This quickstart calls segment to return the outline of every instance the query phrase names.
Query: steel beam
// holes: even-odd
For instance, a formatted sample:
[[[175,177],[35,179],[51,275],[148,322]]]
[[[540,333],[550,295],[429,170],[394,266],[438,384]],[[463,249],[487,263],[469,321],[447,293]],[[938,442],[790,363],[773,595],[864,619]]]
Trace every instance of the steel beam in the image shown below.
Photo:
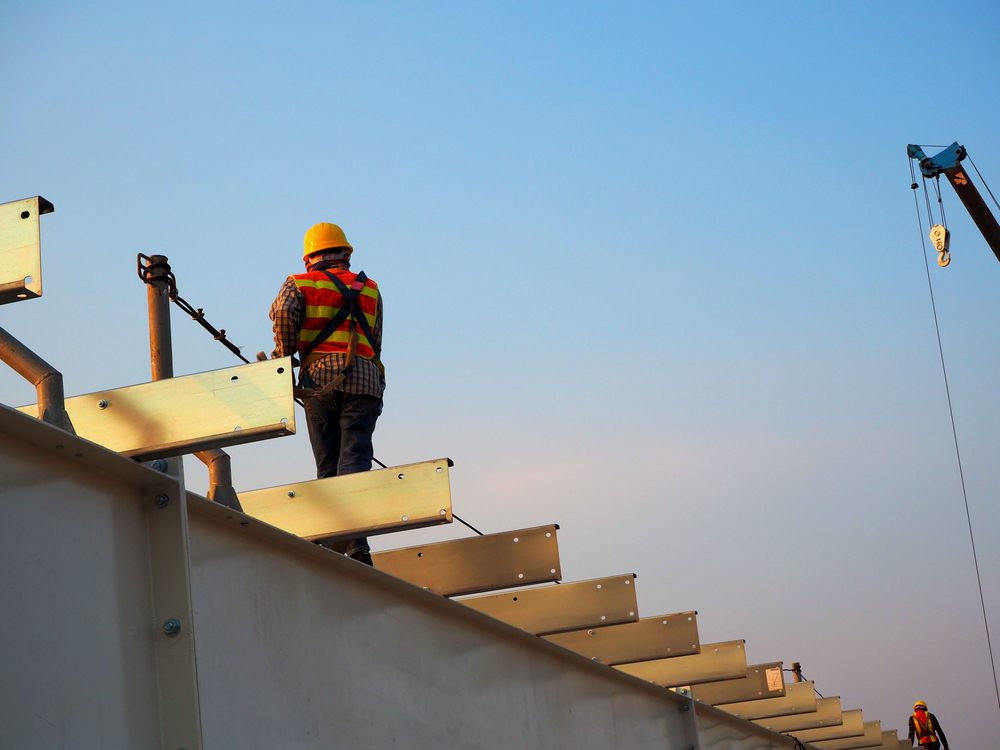
[[[478,593],[538,583],[558,581],[561,576],[556,532],[558,525],[544,526],[381,552],[371,555],[375,568],[425,589],[447,596]],[[438,504],[434,513],[447,511]],[[405,472],[398,472],[402,478]]]
[[[694,611],[640,619],[636,622],[574,631],[546,636],[546,639],[584,655],[593,660],[611,665],[694,654],[699,653],[699,642],[696,615]]]
[[[799,731],[840,725],[842,721],[841,703],[838,696],[818,699],[816,703],[816,711],[813,713],[765,718],[753,721],[772,731],[780,733]]]
[[[823,741],[861,736],[865,731],[861,708],[852,710],[842,711],[842,723],[836,726],[794,731],[788,732],[802,741],[812,744]]]
[[[39,217],[55,210],[50,202],[39,196],[0,205],[0,305],[36,298],[42,296]]]
[[[720,704],[716,704],[718,708],[748,720],[811,713],[817,711],[817,702],[813,682],[799,682],[785,685],[785,696],[765,699]]]
[[[665,687],[677,687],[721,680],[744,678],[748,674],[743,640],[708,644],[702,644],[699,654],[620,665],[616,668],[640,678]]]
[[[290,357],[169,379],[65,399],[65,408],[79,436],[119,453],[143,461],[295,434],[295,420]],[[17,409],[32,416],[37,416],[37,405]]]
[[[541,635],[634,621],[638,620],[634,580],[634,574],[625,575],[530,589],[494,595],[461,599],[460,603],[528,632]]]
[[[883,750],[898,750],[899,742],[896,730],[884,731],[883,729],[882,736],[882,746]]]
[[[693,698],[707,704],[713,705],[782,697],[785,693],[781,662],[747,665],[746,676],[738,679],[704,683],[692,686],[691,693]]]
[[[862,736],[828,740],[809,743],[820,750],[852,750],[856,748],[881,747],[882,741],[882,732],[879,720],[870,722],[864,722],[864,732]]]
[[[352,539],[357,537],[452,523],[452,513],[448,458],[414,464],[298,483],[240,493],[239,500],[244,512],[280,529],[307,539]]]

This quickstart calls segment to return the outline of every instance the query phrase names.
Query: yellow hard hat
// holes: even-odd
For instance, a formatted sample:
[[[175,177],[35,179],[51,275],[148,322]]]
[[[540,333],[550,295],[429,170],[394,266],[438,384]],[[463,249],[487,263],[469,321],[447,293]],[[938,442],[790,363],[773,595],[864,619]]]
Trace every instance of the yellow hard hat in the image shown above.
[[[314,253],[333,248],[344,248],[353,253],[353,248],[348,242],[342,229],[337,225],[329,223],[317,223],[306,232],[304,239],[304,250],[303,259],[305,260]]]
[[[914,705],[914,710],[917,710],[919,708],[923,708],[925,711],[927,708],[927,704],[923,701],[917,701]]]

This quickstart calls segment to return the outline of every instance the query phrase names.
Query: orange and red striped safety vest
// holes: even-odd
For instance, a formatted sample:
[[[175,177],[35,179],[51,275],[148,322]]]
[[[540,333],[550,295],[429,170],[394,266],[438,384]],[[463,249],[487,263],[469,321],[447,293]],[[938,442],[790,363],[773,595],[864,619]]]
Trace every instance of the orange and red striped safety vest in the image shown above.
[[[934,733],[934,727],[929,712],[918,711],[913,713],[914,727],[920,745],[934,743],[937,739]],[[923,714],[923,719],[922,721],[919,714]]]
[[[365,277],[364,273],[357,274],[342,269],[333,268],[322,271],[313,271],[292,276],[294,283],[305,298],[304,316],[300,324],[298,351],[304,367],[326,354],[347,351],[352,330],[355,326],[359,337],[355,355],[368,359],[375,359],[375,353],[369,337],[375,324],[379,292],[375,282]],[[321,341],[315,341],[331,321],[340,319],[340,325]],[[353,308],[354,316],[349,301],[345,302],[344,292],[356,299]]]

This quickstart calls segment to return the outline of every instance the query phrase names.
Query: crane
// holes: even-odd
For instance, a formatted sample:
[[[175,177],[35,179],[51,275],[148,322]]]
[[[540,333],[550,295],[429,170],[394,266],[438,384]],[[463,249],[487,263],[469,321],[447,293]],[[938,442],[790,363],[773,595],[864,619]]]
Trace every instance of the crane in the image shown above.
[[[943,173],[951,184],[997,258],[1000,262],[1000,226],[965,169],[960,165],[967,155],[965,147],[954,141],[950,146],[932,157],[927,157],[920,146],[911,144],[907,147],[908,157],[918,162],[921,173],[925,178],[938,179]],[[942,223],[931,227],[930,238],[939,254],[939,266],[947,266],[950,261],[949,247],[950,232]],[[914,182],[911,187],[915,189],[919,186]]]

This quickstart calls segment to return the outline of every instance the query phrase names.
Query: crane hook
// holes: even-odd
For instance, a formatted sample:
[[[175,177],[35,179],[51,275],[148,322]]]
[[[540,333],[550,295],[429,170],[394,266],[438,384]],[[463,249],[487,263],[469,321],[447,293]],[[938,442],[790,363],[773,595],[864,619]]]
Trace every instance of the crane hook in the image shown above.
[[[929,234],[931,240],[935,248],[939,252],[938,262],[939,266],[944,267],[948,266],[950,262],[950,254],[949,250],[950,244],[950,231],[944,226],[939,224],[932,227]]]

